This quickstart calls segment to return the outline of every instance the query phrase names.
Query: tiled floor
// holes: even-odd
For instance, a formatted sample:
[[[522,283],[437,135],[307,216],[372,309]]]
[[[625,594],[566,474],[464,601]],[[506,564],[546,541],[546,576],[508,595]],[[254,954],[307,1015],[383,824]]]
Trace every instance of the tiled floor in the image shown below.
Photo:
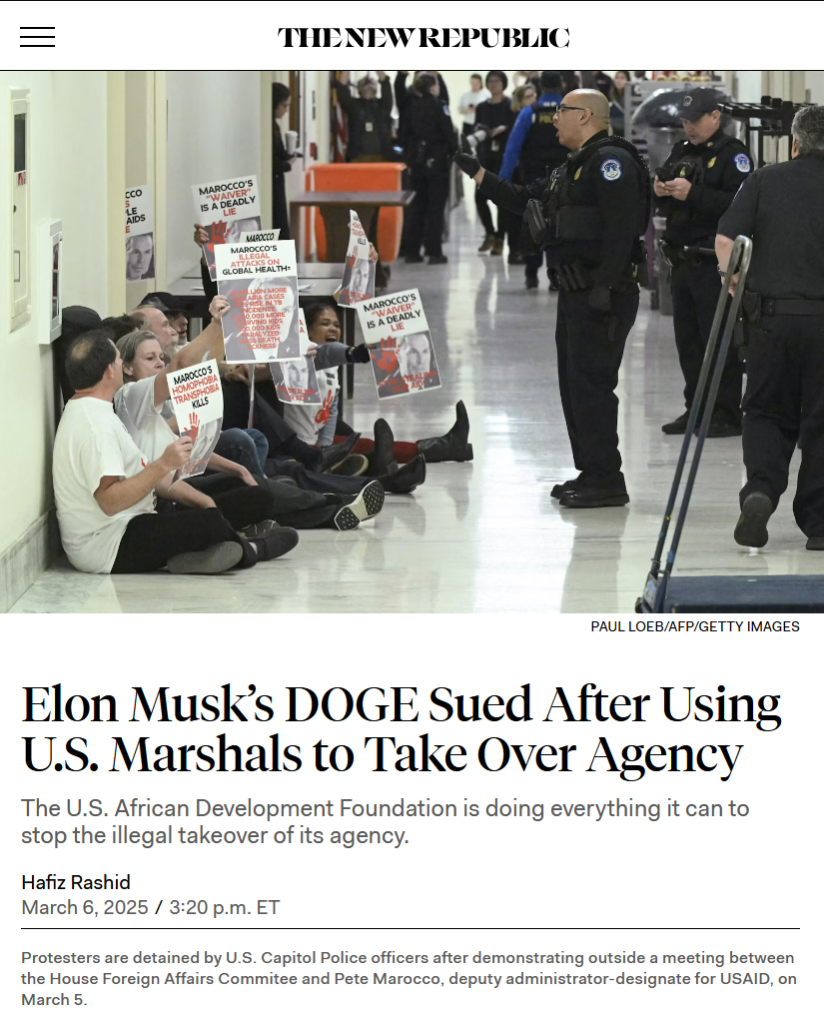
[[[306,532],[297,551],[279,562],[219,579],[152,577],[87,578],[60,564],[45,574],[12,610],[21,612],[631,612],[645,579],[681,442],[660,433],[660,425],[681,412],[681,386],[670,321],[650,311],[647,294],[626,352],[620,389],[622,445],[632,503],[628,509],[566,512],[550,499],[551,486],[574,475],[557,392],[553,337],[555,301],[545,290],[525,292],[522,269],[476,253],[480,232],[469,211],[455,215],[447,268],[396,266],[393,288],[420,286],[436,343],[444,384],[443,390],[378,405],[369,367],[360,367],[352,424],[367,435],[377,414],[388,418],[399,440],[413,440],[442,433],[451,425],[454,403],[462,397],[470,410],[475,465],[432,466],[426,486],[411,498],[390,497],[380,519],[355,533]],[[708,442],[678,563],[681,572],[705,574],[824,573],[824,555],[808,554],[786,501],[772,521],[770,546],[761,554],[739,550],[732,539],[742,474],[739,439]]]

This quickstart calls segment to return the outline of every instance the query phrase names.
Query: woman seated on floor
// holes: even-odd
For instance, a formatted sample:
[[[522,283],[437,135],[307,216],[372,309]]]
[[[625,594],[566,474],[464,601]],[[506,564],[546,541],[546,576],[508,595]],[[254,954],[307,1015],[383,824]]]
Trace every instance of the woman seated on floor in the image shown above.
[[[255,478],[243,467],[213,454],[208,465],[213,473],[174,483],[168,496],[181,505],[199,507],[213,503],[222,510],[242,503],[244,494],[262,484],[272,497],[272,514],[280,525],[299,529],[327,527],[339,530],[349,530],[376,516],[384,505],[384,491],[375,480],[352,495],[327,495],[309,492],[293,485]],[[123,364],[124,385],[115,396],[115,410],[138,446],[151,461],[156,458],[155,452],[164,450],[176,435],[174,417],[164,418],[164,408],[168,387],[159,395],[155,388],[157,378],[167,373],[160,342],[151,331],[138,331],[121,338],[117,345]]]
[[[341,442],[355,432],[339,418],[338,370],[325,367],[341,366],[346,362],[369,362],[368,349],[359,346],[350,351],[340,344],[341,326],[337,310],[327,304],[319,303],[307,307],[304,311],[309,338],[318,351],[315,359],[323,402],[319,411],[311,407],[289,406],[284,407],[284,418],[301,440],[321,448]],[[368,464],[362,471],[371,476],[377,476],[390,471],[394,464],[411,462],[422,455],[428,463],[473,461],[473,450],[469,440],[470,425],[464,402],[457,404],[457,421],[447,435],[411,443],[395,441],[391,428],[383,418],[374,424],[374,441],[363,439],[355,446],[354,453],[367,456]]]

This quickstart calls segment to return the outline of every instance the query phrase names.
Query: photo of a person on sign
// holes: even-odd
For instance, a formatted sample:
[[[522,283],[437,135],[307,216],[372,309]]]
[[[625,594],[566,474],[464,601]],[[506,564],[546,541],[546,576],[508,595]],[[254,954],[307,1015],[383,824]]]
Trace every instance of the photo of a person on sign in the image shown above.
[[[135,236],[130,236],[126,243],[127,265],[127,282],[135,282],[153,279],[155,275],[154,262],[154,238],[153,233]]]
[[[380,351],[373,354],[373,361],[379,398],[387,398],[442,387],[434,350],[429,331],[387,339],[381,344]]]
[[[233,281],[231,290],[227,296],[232,304],[232,308],[224,320],[226,359],[227,363],[268,362],[277,359],[295,359],[300,356],[298,299],[296,291],[289,281],[272,277],[257,276]]]

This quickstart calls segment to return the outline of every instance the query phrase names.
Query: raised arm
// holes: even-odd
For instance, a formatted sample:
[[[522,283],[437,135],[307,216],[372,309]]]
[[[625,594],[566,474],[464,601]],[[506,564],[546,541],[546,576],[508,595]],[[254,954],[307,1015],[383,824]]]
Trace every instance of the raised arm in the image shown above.
[[[225,352],[222,325],[222,318],[230,307],[228,300],[220,295],[211,301],[209,312],[213,319],[207,328],[192,342],[184,346],[175,356],[167,369],[155,378],[154,401],[157,407],[171,397],[169,387],[168,374],[200,364],[208,357],[222,362]]]

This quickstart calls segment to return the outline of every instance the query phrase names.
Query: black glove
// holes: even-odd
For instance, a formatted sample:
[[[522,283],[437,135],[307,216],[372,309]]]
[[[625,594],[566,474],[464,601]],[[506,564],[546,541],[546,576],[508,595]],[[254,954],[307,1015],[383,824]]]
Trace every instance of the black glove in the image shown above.
[[[368,348],[364,345],[358,345],[360,346],[350,347],[347,351],[347,362],[352,363],[360,363],[362,364],[369,363],[371,358]]]
[[[454,163],[458,166],[461,171],[471,178],[475,177],[481,169],[480,163],[475,155],[470,151],[462,149],[453,158]]]
[[[609,288],[604,285],[597,285],[592,288],[588,301],[588,306],[592,309],[603,313],[607,313],[611,312],[611,293]]]

